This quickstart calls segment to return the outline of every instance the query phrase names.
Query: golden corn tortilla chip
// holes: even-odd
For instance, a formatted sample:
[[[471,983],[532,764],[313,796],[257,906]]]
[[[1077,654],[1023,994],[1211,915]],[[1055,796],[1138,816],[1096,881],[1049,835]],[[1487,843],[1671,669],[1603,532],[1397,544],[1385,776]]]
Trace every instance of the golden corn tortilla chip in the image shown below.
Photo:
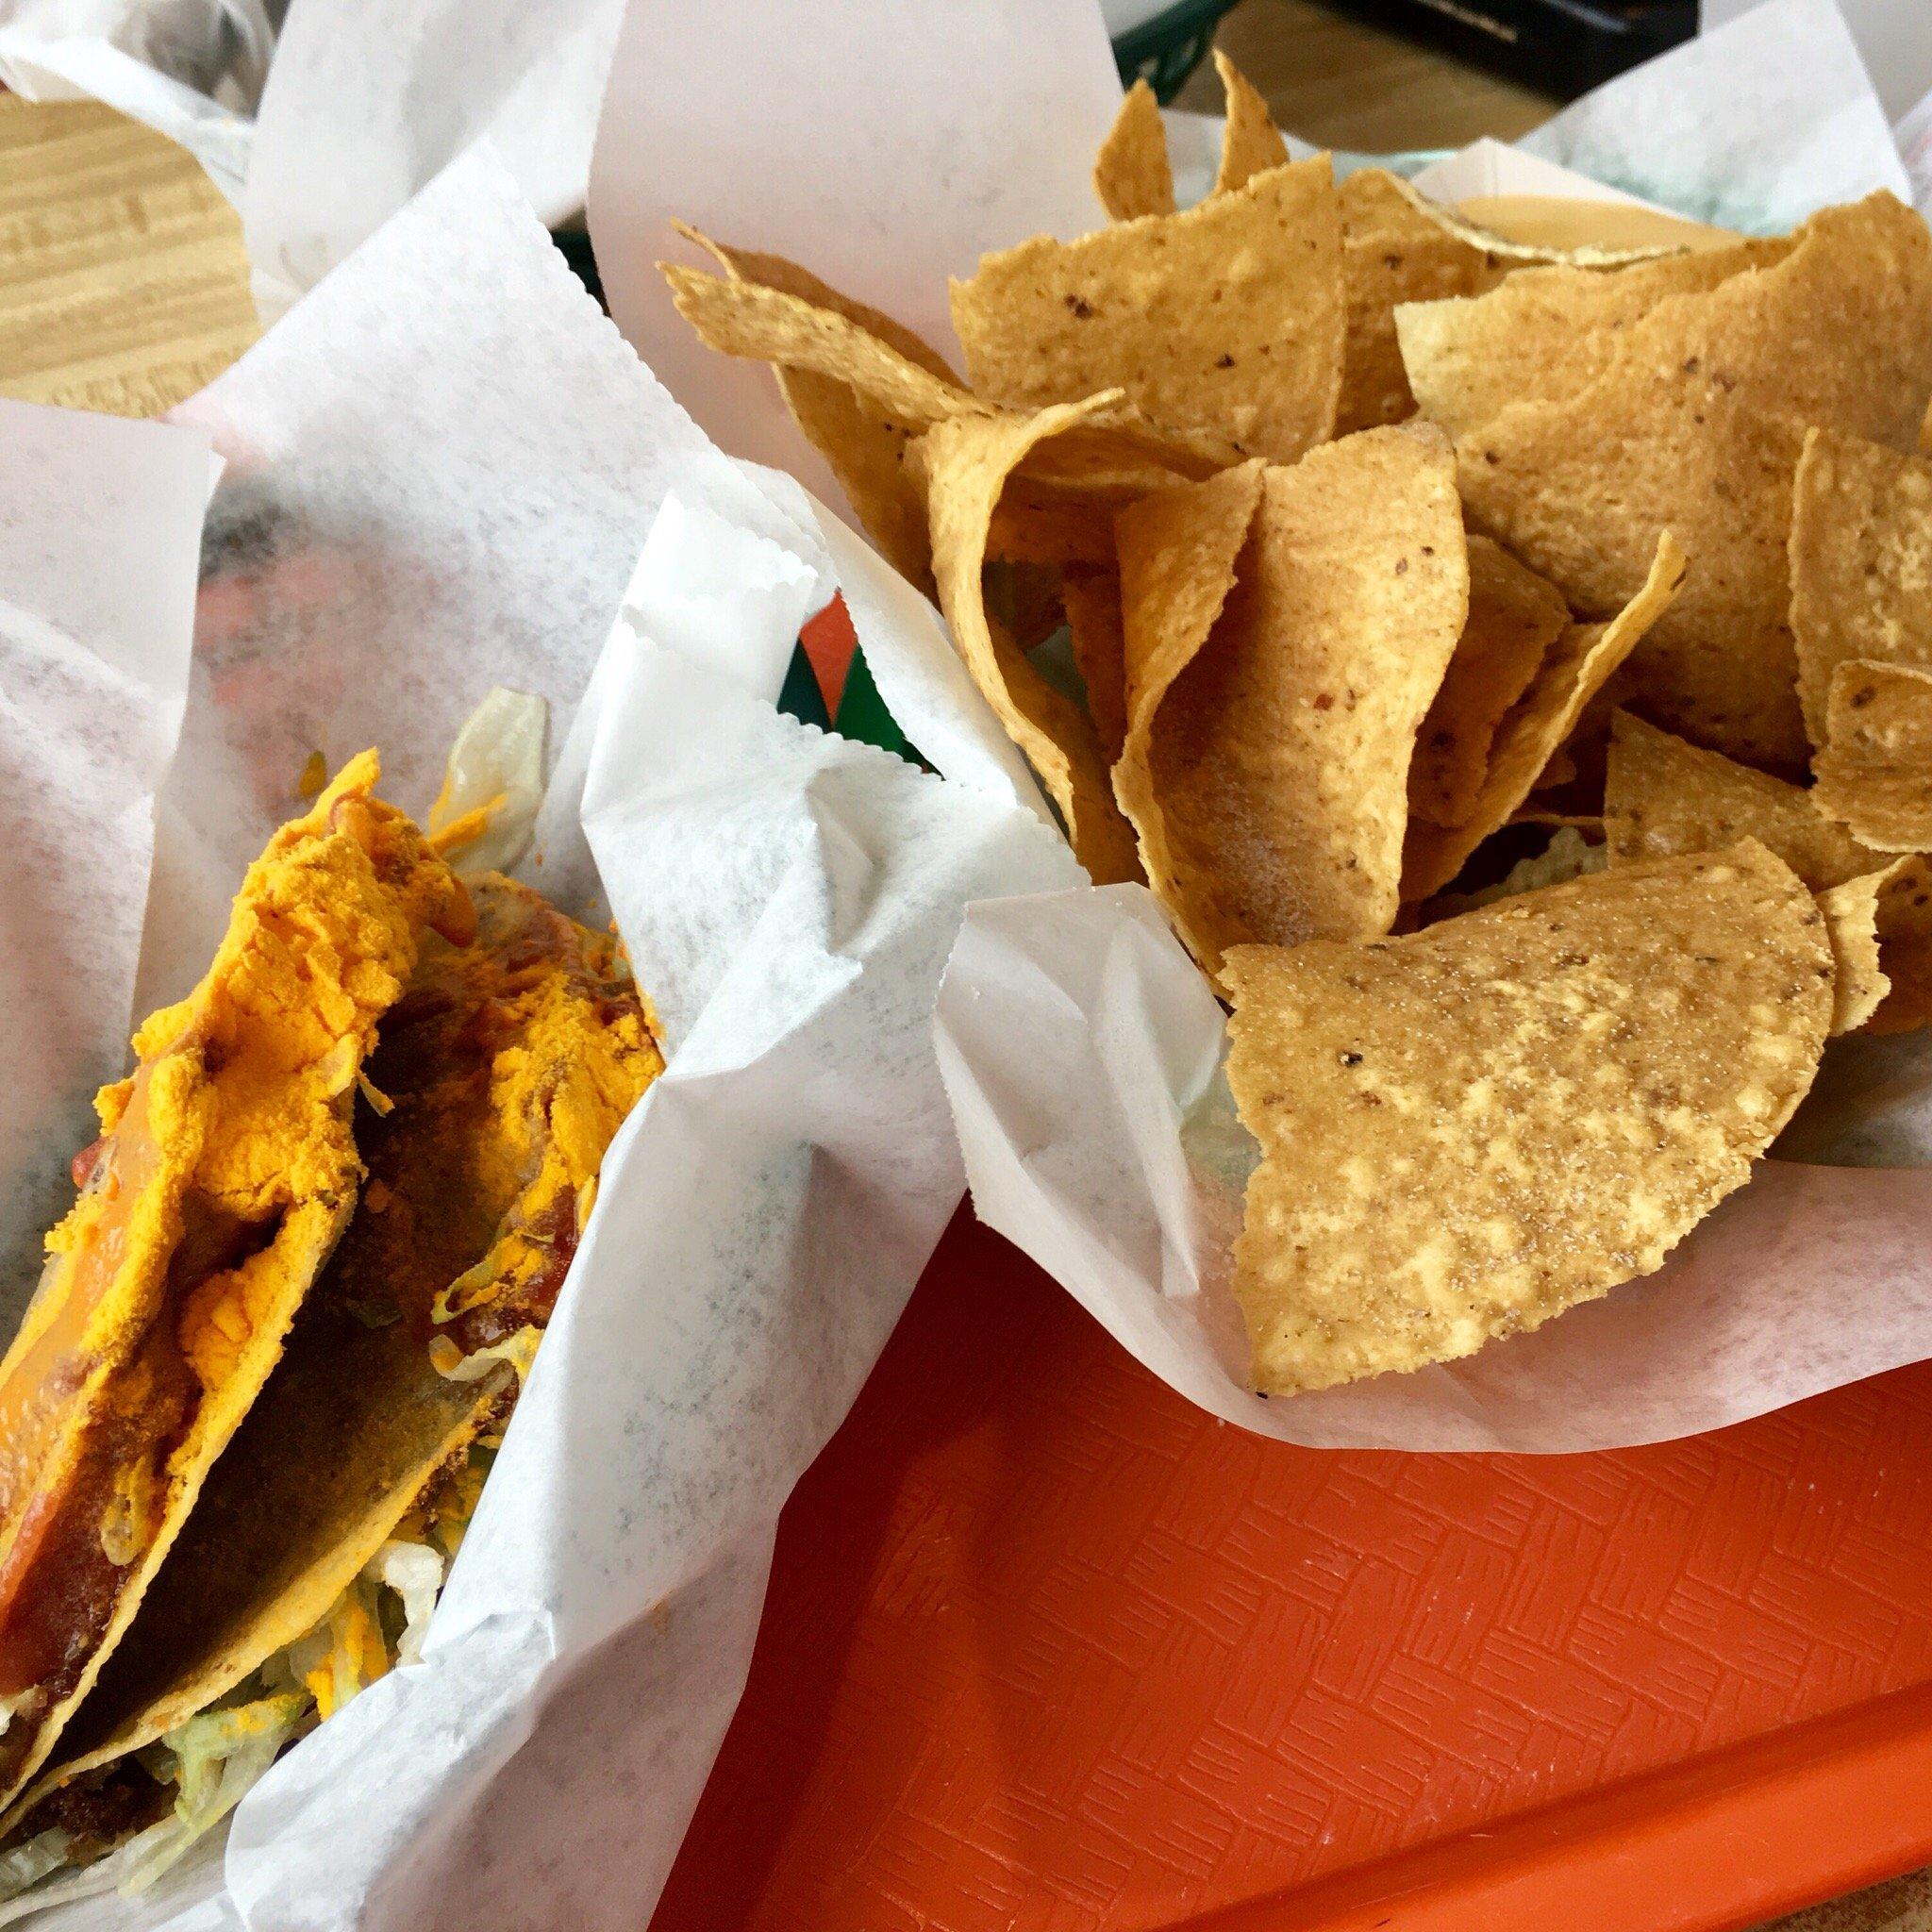
[[[789,409],[804,436],[825,459],[863,525],[889,562],[917,587],[931,589],[930,559],[923,492],[905,464],[906,445],[922,425],[888,414],[846,382],[802,368],[774,363],[774,372]],[[914,333],[882,312],[848,298],[786,258],[721,244],[685,224],[675,224],[680,233],[709,252],[732,278],[775,290],[837,313],[938,379],[957,387],[957,379],[941,357]]]
[[[1815,894],[1824,920],[1835,968],[1834,1007],[1829,1031],[1834,1036],[1864,1026],[1880,1008],[1891,987],[1881,966],[1878,924],[1882,890],[1889,882],[1887,872],[1859,877]],[[1894,862],[1902,867],[1912,861],[1901,859]]]
[[[1224,963],[1233,1004],[1228,1077],[1241,1118],[1261,1145],[1235,1255],[1235,1284],[1253,1344],[1256,1386],[1284,1393],[1455,1358],[1656,1269],[1683,1236],[1746,1176],[1810,1085],[1831,1017],[1834,969],[1821,914],[1800,880],[1762,847],[1747,842],[1723,855],[1659,861],[1526,893],[1406,937],[1375,943],[1232,948]]]
[[[1111,567],[1114,561],[1113,511],[1108,501],[1091,494],[1015,475],[999,503],[989,536],[988,556],[1016,562]]]
[[[1211,974],[1225,946],[1251,939],[1288,945],[1314,936],[1363,938],[1388,930],[1397,911],[1408,768],[1418,728],[1463,627],[1469,596],[1466,553],[1448,446],[1434,431],[1374,429],[1315,450],[1291,468],[1229,473],[1193,490],[1165,491],[1118,518],[1126,647],[1129,734],[1115,774],[1116,791],[1140,836],[1148,879],[1198,959]]]
[[[1827,739],[1814,760],[1814,803],[1866,844],[1884,852],[1932,852],[1932,672],[1896,664],[1853,660],[1840,663],[1832,675],[1827,703]]]
[[[1752,242],[1602,274],[1557,269],[1524,274],[1460,309],[1396,318],[1411,383],[1426,413],[1461,436],[1525,400],[1555,401],[1576,396],[1622,360],[1637,371],[1702,376],[1743,406],[1849,430],[1904,448],[1912,448],[1932,391],[1932,242],[1922,219],[1883,190],[1857,203],[1821,211],[1785,242]]]
[[[981,693],[1040,776],[1066,826],[1075,856],[1098,884],[1138,877],[1132,833],[1115,806],[1094,724],[1077,701],[1053,687],[1029,661],[1011,634],[987,609],[984,580],[988,534],[1008,478],[1036,444],[1082,422],[1103,397],[1090,403],[1053,408],[1027,418],[960,418],[938,425],[922,440],[921,453],[930,511],[934,569],[941,603],[957,646]]]
[[[1684,741],[1623,709],[1614,715],[1607,762],[1604,818],[1607,839],[1615,863],[1724,849],[1743,838],[1757,838],[1791,868],[1815,893],[1883,869],[1887,860],[1820,812],[1804,789]]]
[[[1533,791],[1540,775],[1572,730],[1585,707],[1635,649],[1674,598],[1686,572],[1684,556],[1668,532],[1659,537],[1649,574],[1641,591],[1610,624],[1572,625],[1549,650],[1526,691],[1495,730],[1486,774],[1470,818],[1455,828],[1410,821],[1402,870],[1402,898],[1408,902],[1429,897],[1454,879],[1484,839],[1506,824]]]
[[[1111,220],[1121,221],[1175,212],[1175,200],[1167,142],[1157,97],[1145,78],[1139,78],[1127,92],[1115,121],[1096,158],[1092,179],[1097,195]]]
[[[1422,410],[1456,437],[1467,434],[1510,405],[1526,399],[1556,400],[1574,394],[1604,373],[1627,330],[1667,296],[1707,292],[1746,270],[1774,262],[1790,251],[1791,242],[1749,241],[1720,250],[1672,255],[1613,270],[1557,265],[1524,267],[1490,291],[1444,291],[1442,296],[1474,299],[1409,299],[1396,311],[1392,324],[1408,383]]]
[[[1119,574],[1110,559],[1105,566],[1071,565],[1062,573],[1061,596],[1076,666],[1085,686],[1089,710],[1106,762],[1110,766],[1122,755],[1126,730],[1126,709],[1124,622]]]
[[[1806,790],[1693,745],[1622,711],[1615,715],[1606,767],[1605,830],[1613,864],[1724,849],[1746,837],[1757,839],[1775,854],[1821,898],[1841,889],[1846,897],[1837,904],[1836,926],[1858,913],[1861,884],[1874,902],[1876,933],[1884,974],[1895,984],[1871,1025],[1874,1031],[1907,1031],[1932,1017],[1925,994],[1932,987],[1932,872],[1917,857],[1889,866],[1887,854],[1864,844],[1821,811]]]
[[[1557,826],[1544,848],[1519,860],[1501,879],[1467,893],[1440,895],[1428,901],[1423,909],[1423,924],[1429,924],[1476,909],[1504,898],[1540,890],[1607,868],[1608,851],[1600,839],[1586,838],[1583,828],[1573,825]]]
[[[1339,214],[1328,161],[1324,157],[1273,170],[1181,213],[1119,223],[1069,243],[1044,235],[983,258],[972,278],[952,283],[952,308],[974,390],[993,401],[1025,409],[1078,400],[1116,385],[1158,426],[1217,432],[1244,453],[1287,461],[1331,435],[1339,389],[1344,321]]]
[[[808,372],[848,384],[883,412],[920,430],[957,415],[994,415],[992,407],[968,392],[947,375],[933,373],[840,309],[758,281],[723,278],[679,264],[658,263],[679,312],[708,346],[721,353]]]
[[[1405,182],[1384,170],[1370,168],[1352,173],[1337,185],[1342,233],[1342,269],[1347,309],[1343,376],[1336,434],[1400,422],[1416,408],[1397,337],[1395,316],[1397,306],[1481,293],[1497,285],[1516,263],[1469,239]]]
[[[1265,100],[1221,49],[1215,48],[1212,58],[1226,98],[1224,141],[1212,193],[1223,194],[1241,189],[1251,177],[1289,162],[1289,152]]]
[[[1824,742],[1828,697],[1834,673],[1843,661],[1860,659],[1932,669],[1932,463],[1855,436],[1813,428],[1807,437],[1796,474],[1790,538],[1790,618],[1797,652],[1800,700],[1813,744]]]
[[[1571,394],[1509,403],[1460,439],[1463,491],[1474,519],[1555,583],[1582,615],[1599,617],[1631,592],[1658,528],[1673,529],[1695,562],[1684,594],[1644,642],[1619,694],[1683,735],[1758,765],[1796,770],[1808,747],[1795,696],[1787,543],[1803,422],[1818,422],[1909,443],[1932,390],[1932,245],[1919,219],[1884,193],[1814,217],[1782,262],[1733,275],[1709,292],[1669,295],[1624,327],[1602,374]],[[1483,302],[1510,292],[1516,277]]]
[[[1569,608],[1555,589],[1486,537],[1469,538],[1470,601],[1468,621],[1421,730],[1409,776],[1409,803],[1412,816],[1444,826],[1463,823],[1474,812],[1489,766],[1491,748],[1497,726],[1524,692],[1548,650],[1572,621]]]
[[[1661,373],[1621,360],[1597,382],[1568,400],[1513,405],[1458,444],[1460,484],[1471,519],[1557,586],[1578,615],[1598,620],[1622,606],[1645,579],[1660,531],[1672,531],[1693,562],[1681,594],[1642,641],[1617,694],[1684,735],[1754,763],[1796,771],[1808,749],[1796,697],[1786,544],[1802,430],[1790,422],[1742,408],[1720,388],[1674,367]]]

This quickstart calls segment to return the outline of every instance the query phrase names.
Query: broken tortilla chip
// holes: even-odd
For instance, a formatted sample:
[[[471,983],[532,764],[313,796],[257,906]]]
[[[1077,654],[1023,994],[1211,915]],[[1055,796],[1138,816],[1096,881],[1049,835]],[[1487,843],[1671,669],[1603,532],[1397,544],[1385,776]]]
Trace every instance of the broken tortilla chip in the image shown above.
[[[1264,98],[1220,48],[1214,49],[1213,60],[1224,92],[1225,116],[1223,143],[1213,194],[1224,194],[1240,189],[1253,176],[1287,163],[1291,156]]]
[[[1684,735],[1754,763],[1796,771],[1808,749],[1796,697],[1787,551],[1791,486],[1804,432],[1794,424],[1742,409],[1720,389],[1675,370],[1659,375],[1621,362],[1576,397],[1507,408],[1458,445],[1461,491],[1472,520],[1556,585],[1581,617],[1603,619],[1643,583],[1659,532],[1669,528],[1695,561],[1679,596],[1641,643],[1617,694]]]
[[[1465,824],[1449,828],[1410,821],[1402,872],[1402,896],[1406,902],[1428,898],[1454,879],[1484,839],[1506,824],[1536,787],[1537,779],[1566,739],[1590,700],[1628,658],[1674,596],[1686,572],[1684,555],[1668,532],[1660,536],[1644,586],[1610,624],[1572,625],[1550,649],[1526,691],[1496,728],[1486,774],[1474,809]]]
[[[1407,937],[1374,943],[1231,948],[1224,965],[1233,1002],[1228,1077],[1241,1119],[1261,1145],[1235,1252],[1235,1285],[1252,1341],[1256,1387],[1279,1394],[1457,1357],[1656,1269],[1689,1230],[1742,1182],[1811,1084],[1832,1012],[1833,964],[1820,912],[1800,880],[1764,848],[1747,842],[1723,855],[1659,861],[1517,896]]]
[[[1570,609],[1557,591],[1488,538],[1469,538],[1470,602],[1467,623],[1420,732],[1409,777],[1410,814],[1432,824],[1451,826],[1464,822],[1476,810],[1496,728],[1523,695],[1550,647],[1572,622]]]
[[[1184,212],[1119,223],[1069,243],[1045,235],[984,258],[971,279],[952,283],[953,313],[975,391],[1024,410],[1080,400],[1108,387],[1121,387],[1153,424],[1175,430],[1211,430],[1247,454],[1287,462],[1331,434],[1340,385],[1344,317],[1337,202],[1327,158],[1278,167]]]
[[[1616,863],[1724,849],[1747,836],[1766,844],[1816,893],[1882,869],[1886,859],[1819,811],[1804,789],[1689,742],[1622,709],[1613,718],[1607,761],[1604,815],[1607,841]]]
[[[1890,991],[1890,982],[1881,968],[1878,924],[1882,891],[1889,881],[1890,867],[1887,872],[1869,874],[1820,891],[1815,897],[1824,920],[1835,966],[1834,1010],[1829,1031],[1834,1036],[1860,1028],[1870,1021]],[[1894,865],[1903,866],[1911,861],[1900,858]]]
[[[801,432],[825,460],[868,534],[893,568],[922,590],[931,589],[930,557],[923,490],[906,463],[907,443],[923,425],[892,416],[845,381],[803,368],[774,362],[773,370],[785,401]],[[775,290],[837,313],[931,375],[957,388],[954,373],[922,339],[889,316],[845,296],[786,258],[719,243],[686,224],[675,224],[680,233],[714,256],[731,278]]]
[[[1611,271],[1557,265],[1523,268],[1490,291],[1441,291],[1445,297],[1467,295],[1480,299],[1407,299],[1392,319],[1402,362],[1419,408],[1455,436],[1466,435],[1514,402],[1562,399],[1588,386],[1609,366],[1624,332],[1668,295],[1707,292],[1745,270],[1773,263],[1790,251],[1790,242],[1752,241],[1717,250],[1667,256]]]
[[[1092,179],[1097,196],[1110,218],[1119,222],[1176,211],[1170,158],[1157,97],[1145,78],[1138,78],[1124,95],[1121,108],[1096,158]]]
[[[1075,856],[1098,884],[1138,877],[1132,832],[1115,806],[1094,724],[1077,700],[1058,690],[1031,664],[1018,642],[987,608],[984,579],[989,532],[1008,476],[1041,441],[1075,425],[1109,399],[1102,395],[1086,404],[1055,407],[1028,418],[963,418],[939,425],[921,441],[921,456],[930,511],[934,569],[941,603],[958,648],[982,695],[1034,768],[1062,817]]]
[[[1846,955],[1845,921],[1861,917],[1859,886],[1870,887],[1883,972],[1893,983],[1870,1030],[1893,1032],[1917,1027],[1932,1016],[1932,871],[1917,857],[1888,864],[1889,855],[1864,844],[1823,814],[1806,790],[1689,743],[1621,710],[1613,720],[1606,770],[1605,827],[1612,864],[1724,849],[1747,837],[1757,840],[1790,867],[1824,904],[1827,894],[1840,891],[1844,896],[1826,910],[1836,923],[1835,951]]]
[[[1101,567],[1072,565],[1062,573],[1061,596],[1074,659],[1086,691],[1089,713],[1108,766],[1121,757],[1126,732],[1126,711],[1124,626],[1120,580],[1112,562]]]
[[[1315,936],[1362,938],[1387,931],[1397,911],[1409,762],[1419,726],[1464,625],[1469,599],[1466,551],[1448,447],[1435,431],[1374,429],[1313,451],[1293,467],[1227,473],[1201,487],[1159,493],[1118,518],[1128,688],[1128,739],[1115,773],[1116,792],[1140,836],[1148,878],[1193,954],[1212,974],[1226,945],[1251,940],[1289,945]]]
[[[1932,670],[1932,463],[1855,436],[1814,428],[1807,434],[1796,473],[1790,536],[1790,621],[1796,645],[1800,700],[1813,744],[1824,743],[1829,692],[1837,667],[1854,658]]]
[[[1397,306],[1481,293],[1495,286],[1516,264],[1471,241],[1404,181],[1382,169],[1365,168],[1349,175],[1337,185],[1342,233],[1342,267],[1347,313],[1343,377],[1336,428],[1338,435],[1406,420],[1416,408],[1397,336],[1395,313]]]
[[[1814,803],[1864,843],[1883,852],[1925,852],[1932,849],[1932,672],[1895,664],[1853,660],[1840,663],[1832,675],[1827,704],[1827,739],[1814,759]]]

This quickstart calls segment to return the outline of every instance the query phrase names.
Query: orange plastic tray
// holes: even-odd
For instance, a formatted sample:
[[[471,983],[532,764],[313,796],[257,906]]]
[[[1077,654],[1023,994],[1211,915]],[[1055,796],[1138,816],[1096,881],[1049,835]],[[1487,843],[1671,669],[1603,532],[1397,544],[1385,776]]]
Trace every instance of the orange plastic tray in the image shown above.
[[[1628,1452],[1548,1458],[1307,1452],[1258,1440],[1203,1416],[1144,1373],[1037,1269],[961,1213],[854,1411],[789,1505],[749,1686],[654,1923],[657,1932],[757,1927],[761,1932],[1718,1932],[1932,1861],[1932,1365],[1903,1371],[1715,1435]]]

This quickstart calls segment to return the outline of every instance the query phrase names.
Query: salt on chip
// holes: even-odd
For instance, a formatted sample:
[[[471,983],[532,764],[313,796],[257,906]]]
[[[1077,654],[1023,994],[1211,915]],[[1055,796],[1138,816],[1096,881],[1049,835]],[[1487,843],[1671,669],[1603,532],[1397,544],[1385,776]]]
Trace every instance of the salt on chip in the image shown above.
[[[1074,659],[1085,687],[1089,711],[1106,761],[1110,765],[1122,755],[1126,730],[1124,641],[1121,588],[1117,570],[1110,559],[1103,566],[1071,565],[1062,572],[1061,596]]]
[[[1329,162],[1323,157],[1274,169],[1183,212],[1117,223],[1070,243],[1044,235],[984,258],[971,279],[952,283],[952,311],[975,391],[1023,410],[1079,400],[1109,387],[1120,386],[1152,423],[1169,429],[1219,431],[1245,453],[1286,462],[1331,435],[1340,386],[1344,322],[1339,214]]]
[[[1221,195],[1239,189],[1254,176],[1290,161],[1287,146],[1264,98],[1222,50],[1216,47],[1212,58],[1224,92],[1225,115],[1223,145],[1212,192]]]
[[[1864,902],[1872,902],[1880,967],[1893,988],[1875,1013],[1852,1022],[1880,1032],[1907,1031],[1932,1020],[1932,870],[1918,857],[1889,863],[1890,856],[1861,842],[1823,814],[1804,789],[1689,743],[1625,712],[1614,718],[1606,768],[1605,831],[1613,865],[1723,849],[1747,837],[1759,841],[1789,865],[1824,904],[1833,892],[1840,895],[1826,908],[1836,935],[1833,946],[1856,968],[1862,959],[1862,940],[1854,946],[1843,935],[1864,918]],[[1848,991],[1840,1003],[1848,1009],[1860,1002]]]
[[[1491,291],[1442,291],[1440,299],[1408,298],[1395,313],[1392,325],[1409,387],[1421,410],[1455,436],[1467,434],[1512,403],[1527,399],[1555,400],[1574,394],[1602,375],[1613,358],[1624,332],[1668,295],[1707,292],[1744,270],[1772,263],[1790,252],[1791,242],[1749,241],[1720,249],[1672,255],[1612,270],[1549,265],[1524,267]]]
[[[1228,1078],[1241,1118],[1261,1146],[1235,1253],[1235,1286],[1252,1340],[1256,1386],[1281,1394],[1467,1356],[1491,1338],[1526,1329],[1660,1265],[1671,1249],[1747,1175],[1810,1086],[1832,1014],[1834,968],[1821,914],[1800,880],[1764,848],[1747,842],[1722,855],[1659,861],[1537,891],[1381,943],[1231,948],[1224,965],[1233,1002]]]
[[[1400,178],[1381,169],[1364,167],[1338,184],[1342,239],[1342,268],[1347,313],[1343,375],[1336,434],[1404,421],[1416,408],[1397,336],[1395,316],[1398,306],[1482,293],[1496,285],[1517,263],[1473,240]]]
[[[1095,159],[1093,181],[1096,194],[1111,219],[1119,221],[1175,212],[1175,202],[1170,158],[1157,97],[1145,78],[1138,78],[1125,94],[1120,111]]]
[[[1853,660],[1837,665],[1827,697],[1827,741],[1813,760],[1815,804],[1866,844],[1883,852],[1932,852],[1932,672],[1898,664]]]
[[[1225,946],[1249,940],[1289,945],[1315,936],[1363,938],[1387,931],[1397,913],[1408,768],[1418,728],[1463,627],[1469,599],[1466,551],[1449,449],[1435,432],[1387,427],[1323,446],[1291,467],[1228,473],[1208,484],[1152,496],[1117,519],[1127,662],[1128,740],[1115,772],[1115,791],[1140,836],[1148,880],[1198,960],[1212,974]]]
[[[1496,728],[1524,692],[1551,645],[1572,622],[1570,608],[1554,588],[1486,537],[1469,538],[1470,603],[1467,623],[1420,732],[1409,777],[1410,814],[1438,825],[1464,823],[1476,808]]]
[[[1573,624],[1551,648],[1524,693],[1498,725],[1476,805],[1464,824],[1449,828],[1411,820],[1402,871],[1402,898],[1410,902],[1429,897],[1454,879],[1484,839],[1506,824],[1527,798],[1584,709],[1671,604],[1685,575],[1685,557],[1668,531],[1658,539],[1649,574],[1641,589],[1610,624]]]
[[[930,560],[923,491],[905,464],[907,443],[921,425],[894,417],[840,378],[780,363],[773,368],[785,402],[803,434],[827,463],[870,537],[898,572],[923,590],[931,588]],[[785,258],[722,244],[682,223],[678,230],[714,256],[730,278],[776,290],[839,314],[933,376],[958,388],[952,370],[919,336],[886,314],[851,299]]]
[[[930,513],[934,570],[940,599],[957,646],[983,697],[1032,765],[1061,815],[1075,855],[1098,884],[1138,877],[1132,832],[1115,806],[1094,725],[1078,701],[1054,687],[1029,661],[1017,641],[987,609],[984,580],[989,532],[1008,479],[1039,442],[1074,426],[1108,399],[1102,395],[1086,404],[1052,408],[1028,418],[960,418],[935,425],[919,445]]]
[[[1796,473],[1790,537],[1790,620],[1796,644],[1800,699],[1813,744],[1824,742],[1828,697],[1835,670],[1845,661],[1861,658],[1932,670],[1932,462],[1855,436],[1815,428],[1807,435]]]

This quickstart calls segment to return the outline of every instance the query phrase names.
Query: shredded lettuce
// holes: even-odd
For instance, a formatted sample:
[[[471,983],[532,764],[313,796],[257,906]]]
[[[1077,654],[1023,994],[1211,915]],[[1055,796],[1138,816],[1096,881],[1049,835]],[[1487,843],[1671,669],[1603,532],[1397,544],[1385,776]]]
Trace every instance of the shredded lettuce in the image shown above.
[[[428,1349],[432,1366],[447,1380],[462,1384],[478,1380],[498,1361],[507,1361],[514,1368],[520,1384],[527,1378],[541,1339],[541,1331],[528,1324],[506,1340],[464,1355],[447,1336],[433,1337]]]
[[[511,870],[529,848],[541,801],[549,706],[542,697],[497,686],[491,691],[461,727],[449,754],[442,788],[429,814],[429,830],[459,874]]]
[[[441,1555],[425,1544],[391,1540],[378,1550],[368,1570],[381,1586],[393,1592],[402,1605],[404,1622],[395,1645],[395,1662],[402,1667],[419,1661],[422,1644],[444,1578],[445,1569]]]
[[[173,1835],[179,1828],[172,1816],[152,1826],[95,1862],[58,1876],[45,1877],[29,1890],[0,1903],[0,1926],[8,1925],[47,1908],[103,1895],[119,1888],[128,1874],[165,1835]]]

